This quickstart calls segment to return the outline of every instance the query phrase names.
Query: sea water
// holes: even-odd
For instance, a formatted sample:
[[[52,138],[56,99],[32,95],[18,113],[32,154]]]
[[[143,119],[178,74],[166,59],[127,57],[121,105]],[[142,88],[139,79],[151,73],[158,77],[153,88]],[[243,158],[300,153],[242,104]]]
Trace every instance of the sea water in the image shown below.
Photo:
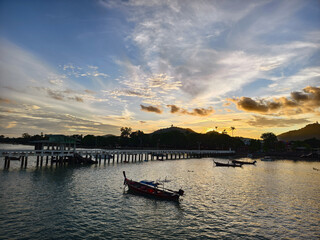
[[[29,160],[27,169],[21,169],[19,163],[12,162],[9,170],[3,170],[4,161],[0,159],[0,239],[320,239],[320,172],[314,169],[320,169],[320,162],[296,162],[288,160],[265,162],[258,160],[256,165],[247,165],[240,168],[215,167],[212,158],[156,161],[129,163],[115,163],[87,166],[49,166],[37,167]],[[151,199],[127,193],[123,184],[122,171],[126,171],[127,177],[134,180],[153,180],[166,179],[165,187],[177,190],[182,187],[186,194],[179,203]],[[216,157],[215,161],[227,161]]]

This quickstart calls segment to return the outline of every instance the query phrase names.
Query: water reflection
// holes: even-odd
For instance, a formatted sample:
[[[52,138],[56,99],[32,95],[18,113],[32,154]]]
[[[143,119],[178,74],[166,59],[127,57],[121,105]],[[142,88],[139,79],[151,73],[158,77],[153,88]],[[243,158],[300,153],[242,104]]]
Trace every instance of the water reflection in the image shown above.
[[[320,163],[296,162],[286,161],[264,162],[258,161],[257,165],[248,165],[241,168],[220,168],[213,165],[212,159],[190,159],[186,160],[159,161],[127,164],[119,163],[84,167],[68,166],[43,166],[42,168],[14,169],[8,172],[0,171],[0,238],[16,238],[45,239],[53,236],[60,239],[81,238],[105,239],[107,235],[112,239],[169,239],[205,239],[238,238],[253,239],[296,238],[319,239],[319,224],[320,174],[312,168],[320,168]],[[166,178],[172,180],[165,186],[172,189],[182,188],[185,192],[184,200],[179,203],[157,200],[129,194],[123,192],[123,174],[124,169],[130,178],[138,180],[148,179],[153,180]]]

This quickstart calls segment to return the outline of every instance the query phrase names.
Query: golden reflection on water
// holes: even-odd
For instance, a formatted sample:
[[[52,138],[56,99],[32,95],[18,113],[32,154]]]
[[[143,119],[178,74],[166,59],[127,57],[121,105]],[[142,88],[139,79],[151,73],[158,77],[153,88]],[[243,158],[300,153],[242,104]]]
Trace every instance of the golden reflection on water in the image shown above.
[[[5,237],[12,238],[12,223],[18,219],[25,229],[31,232],[30,238],[46,238],[45,232],[40,233],[28,228],[29,221],[33,221],[47,230],[47,234],[52,233],[48,226],[61,226],[64,222],[73,232],[82,233],[78,237],[90,238],[91,234],[97,233],[101,238],[106,235],[115,238],[126,238],[147,239],[150,235],[160,240],[164,233],[168,237],[174,239],[189,239],[192,235],[195,239],[234,238],[293,238],[297,239],[306,238],[311,239],[319,236],[319,206],[320,193],[319,189],[320,175],[313,167],[320,168],[320,163],[283,161],[267,162],[258,161],[256,165],[245,165],[241,168],[216,167],[211,159],[196,159],[156,161],[128,164],[109,164],[87,167],[57,167],[30,168],[22,171],[12,165],[12,170],[1,174],[2,185],[0,190],[5,198],[1,199],[2,227],[6,226]],[[173,189],[183,188],[185,195],[179,205],[123,193],[123,177],[121,172],[125,170],[129,178],[136,180],[148,180],[167,179],[166,187]],[[67,233],[53,228],[58,237]],[[37,221],[32,213],[37,213]],[[23,210],[27,205],[30,210]],[[220,161],[228,161],[223,159],[216,159]]]

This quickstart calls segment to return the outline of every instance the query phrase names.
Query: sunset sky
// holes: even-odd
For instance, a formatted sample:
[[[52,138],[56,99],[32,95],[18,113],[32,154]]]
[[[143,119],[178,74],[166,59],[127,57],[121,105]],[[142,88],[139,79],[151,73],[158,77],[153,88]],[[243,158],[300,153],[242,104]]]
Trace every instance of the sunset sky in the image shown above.
[[[301,127],[319,120],[320,112],[320,0],[313,0],[274,0],[231,1],[173,0],[122,0],[47,0],[0,0],[0,134],[11,137],[18,136],[26,132],[30,134],[89,134],[100,135],[111,134],[120,135],[120,127],[129,127],[149,133],[160,128],[166,128],[172,125],[204,133],[210,130],[227,130],[231,136],[231,127],[235,127],[234,136],[258,138],[265,132],[281,133]]]

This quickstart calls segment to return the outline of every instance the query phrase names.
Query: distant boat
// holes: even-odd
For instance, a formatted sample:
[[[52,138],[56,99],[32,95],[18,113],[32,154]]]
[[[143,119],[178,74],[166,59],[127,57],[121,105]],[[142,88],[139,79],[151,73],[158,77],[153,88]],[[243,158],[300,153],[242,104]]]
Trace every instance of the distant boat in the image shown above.
[[[262,161],[275,161],[269,156],[265,156],[265,157],[260,160]]]
[[[249,165],[249,164],[253,165],[257,162],[255,160],[252,162],[242,161],[236,160],[232,160],[233,163],[240,164],[245,164]]]
[[[125,171],[123,171],[124,178],[124,185],[128,186],[129,190],[130,191],[137,194],[146,196],[163,200],[178,201],[180,196],[184,196],[184,191],[181,189],[177,191],[172,190],[164,188],[165,187],[159,187],[160,183],[156,183],[153,181],[143,181],[139,182],[131,180],[129,180],[126,176]]]
[[[242,164],[232,163],[234,162],[230,163],[226,163],[218,162],[214,161],[214,164],[215,162],[216,166],[225,167],[242,167]]]

